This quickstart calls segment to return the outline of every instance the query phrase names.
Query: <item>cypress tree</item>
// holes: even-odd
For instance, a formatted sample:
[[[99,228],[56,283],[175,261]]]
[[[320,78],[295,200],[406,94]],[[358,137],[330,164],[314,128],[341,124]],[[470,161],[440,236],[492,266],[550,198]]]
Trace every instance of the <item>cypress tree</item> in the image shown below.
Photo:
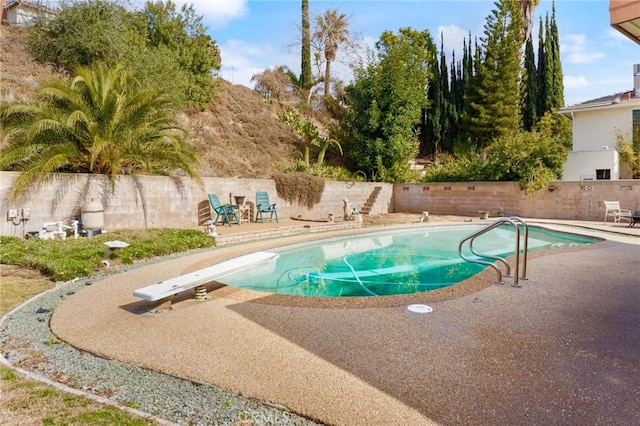
[[[563,74],[560,56],[560,50],[558,29],[555,14],[555,1],[552,6],[551,29],[551,41],[550,41],[552,52],[551,64],[552,74],[553,98],[550,106],[555,110],[562,108],[564,105],[564,97]]]
[[[441,48],[439,65],[440,69],[440,77],[439,81],[440,87],[441,104],[440,127],[441,130],[440,135],[440,149],[443,150],[443,144],[450,130],[451,109],[450,100],[450,90],[448,68],[442,39],[441,44]]]
[[[542,21],[542,18],[540,18],[539,30],[538,35],[539,40],[538,45],[538,64],[536,72],[537,78],[537,105],[536,109],[538,116],[542,116],[546,110],[545,107],[545,101],[549,89],[546,83],[547,63],[546,57],[548,53],[545,51],[544,34],[544,29]]]
[[[466,56],[466,45],[465,47],[465,54],[463,54],[463,59],[456,62],[455,57],[455,53],[454,51],[451,69],[451,76],[452,80],[451,89],[451,103],[455,111],[457,117],[462,111],[465,83],[463,72],[464,57]]]
[[[475,51],[473,48],[471,33],[469,33],[469,41],[464,51],[462,67],[462,79],[461,90],[462,96],[459,102],[461,102],[458,111],[460,115],[460,122],[461,126],[460,137],[467,137],[468,134],[466,118],[470,112],[470,105],[474,100],[474,93],[473,89],[475,82],[474,70],[477,68],[473,65],[477,65],[480,61],[480,53],[476,39]]]
[[[468,44],[465,49],[463,57],[463,90],[465,93],[469,91],[469,86],[472,85],[473,76],[474,72],[474,63],[475,57],[474,52],[472,49],[472,40],[471,33],[469,33],[469,40]],[[476,46],[477,48],[477,41]]]
[[[537,108],[537,80],[533,42],[529,38],[525,45],[525,53],[523,79],[523,89],[522,112],[523,126],[525,130],[530,131],[538,119]]]
[[[442,81],[448,77],[440,73],[442,69],[441,64],[444,54],[442,53],[443,43],[441,37],[441,49],[440,60],[436,55],[434,65],[430,71],[431,79],[428,90],[428,96],[430,103],[426,116],[426,130],[425,134],[426,138],[430,143],[425,143],[425,149],[426,153],[431,153],[436,156],[441,151],[440,144],[443,132],[443,116],[444,104],[443,106],[444,95],[442,91],[443,87]]]
[[[458,134],[460,113],[464,91],[461,69],[461,65],[460,61],[456,62],[455,55],[453,51],[450,71],[451,77],[450,89],[448,99],[448,107],[447,111],[448,117],[448,130],[443,137],[442,150],[449,153],[453,152],[453,146]]]
[[[310,88],[312,84],[311,56],[310,35],[309,4],[309,0],[302,0],[302,6],[301,10],[302,18],[302,25],[301,70],[300,82],[302,87],[306,89]]]
[[[556,95],[554,92],[554,80],[552,63],[553,59],[553,53],[551,32],[548,14],[545,18],[545,37],[544,41],[545,59],[545,66],[543,78],[546,89],[543,100],[544,104],[543,109],[539,112],[541,117],[545,113],[553,110]]]

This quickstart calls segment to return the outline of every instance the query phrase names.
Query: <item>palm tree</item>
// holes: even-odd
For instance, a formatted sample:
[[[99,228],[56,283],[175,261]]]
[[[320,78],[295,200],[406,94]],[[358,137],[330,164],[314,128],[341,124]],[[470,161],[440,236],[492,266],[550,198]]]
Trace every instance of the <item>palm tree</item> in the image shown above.
[[[533,17],[536,6],[538,5],[540,0],[519,0],[519,4],[522,15],[523,23],[523,37],[522,44],[524,45],[529,38],[533,27]]]
[[[43,181],[53,172],[64,172],[102,174],[107,176],[113,193],[118,175],[140,175],[144,174],[177,176],[186,174],[200,182],[196,168],[198,161],[195,151],[183,138],[185,131],[178,124],[167,99],[157,92],[143,88],[135,78],[121,67],[112,68],[96,65],[79,68],[74,79],[54,81],[38,89],[35,101],[20,104],[4,105],[0,108],[3,147],[0,151],[0,169],[20,171],[10,196],[15,199],[29,186]]]
[[[316,17],[316,27],[313,35],[316,45],[320,46],[323,52],[325,61],[324,90],[324,95],[328,97],[330,90],[331,64],[336,59],[338,48],[341,44],[349,43],[349,37],[348,20],[345,14],[337,12],[339,10],[327,10],[324,14]]]

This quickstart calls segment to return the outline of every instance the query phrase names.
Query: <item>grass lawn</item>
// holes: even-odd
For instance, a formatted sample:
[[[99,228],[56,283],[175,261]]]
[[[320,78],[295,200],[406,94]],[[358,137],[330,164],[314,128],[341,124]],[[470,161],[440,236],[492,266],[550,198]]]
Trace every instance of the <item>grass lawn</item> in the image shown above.
[[[54,287],[54,279],[69,279],[70,275],[85,271],[90,275],[104,254],[101,239],[59,240],[51,241],[9,239],[3,240],[0,246],[0,317],[4,315],[30,298]],[[0,424],[9,426],[42,425],[152,425],[156,422],[138,417],[109,405],[99,403],[89,398],[70,394],[43,383],[26,378],[7,367],[0,365]],[[130,242],[129,252],[121,253],[125,257],[111,260],[127,263],[137,260],[211,245],[211,239],[200,232],[161,230],[122,233],[116,238]]]

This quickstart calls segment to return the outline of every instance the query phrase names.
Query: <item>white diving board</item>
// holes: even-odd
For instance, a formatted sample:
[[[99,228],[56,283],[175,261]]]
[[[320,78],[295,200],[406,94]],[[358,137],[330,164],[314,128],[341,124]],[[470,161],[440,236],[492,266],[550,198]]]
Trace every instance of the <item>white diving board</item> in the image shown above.
[[[169,301],[170,307],[170,298],[184,291],[199,287],[203,288],[206,284],[231,273],[271,260],[279,256],[277,253],[265,252],[260,251],[226,260],[205,268],[189,273],[153,284],[133,291],[133,295],[146,300],[155,302],[160,301]]]

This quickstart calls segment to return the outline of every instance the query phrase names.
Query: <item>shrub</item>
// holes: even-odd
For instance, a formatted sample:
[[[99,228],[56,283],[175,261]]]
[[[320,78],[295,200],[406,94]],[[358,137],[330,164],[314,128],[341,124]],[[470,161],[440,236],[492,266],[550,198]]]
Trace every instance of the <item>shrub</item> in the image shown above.
[[[517,132],[497,138],[480,154],[474,152],[453,158],[447,158],[442,166],[435,166],[427,169],[423,181],[444,182],[485,181],[516,181],[525,192],[531,193],[547,186],[549,182],[558,178],[561,174],[563,165],[566,159],[568,149],[563,139],[557,138],[543,132]]]

